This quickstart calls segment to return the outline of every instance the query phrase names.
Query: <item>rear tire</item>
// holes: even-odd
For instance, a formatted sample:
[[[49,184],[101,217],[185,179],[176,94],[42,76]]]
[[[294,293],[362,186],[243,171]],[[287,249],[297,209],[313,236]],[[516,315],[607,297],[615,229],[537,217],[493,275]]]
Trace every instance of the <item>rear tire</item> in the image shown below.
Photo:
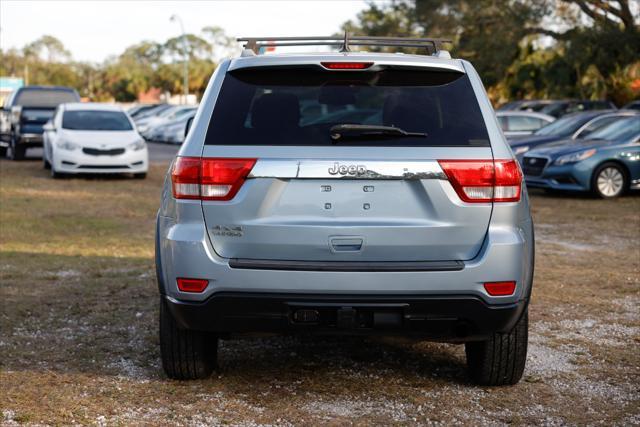
[[[204,379],[209,377],[216,365],[218,341],[217,336],[205,332],[181,329],[173,317],[165,301],[161,298],[160,309],[160,341],[162,365],[167,376],[172,379],[183,380]]]
[[[518,383],[523,374],[526,362],[528,338],[528,311],[525,311],[510,333],[494,333],[492,337],[486,341],[465,343],[466,350],[467,364],[470,377],[476,384],[488,386],[512,385]]]
[[[22,160],[25,158],[26,148],[25,146],[18,143],[15,137],[12,138],[6,153],[9,159],[15,161]]]

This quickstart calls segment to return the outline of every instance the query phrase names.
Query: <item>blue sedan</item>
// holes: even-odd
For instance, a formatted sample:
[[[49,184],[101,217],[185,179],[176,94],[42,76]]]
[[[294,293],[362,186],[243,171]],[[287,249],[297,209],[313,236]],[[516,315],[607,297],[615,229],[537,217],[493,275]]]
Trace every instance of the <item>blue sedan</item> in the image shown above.
[[[616,121],[589,135],[589,139],[560,141],[528,152],[522,159],[522,167],[527,186],[558,190],[591,192],[603,198],[611,198],[619,196],[629,189],[640,189],[640,116],[633,116]]]
[[[521,138],[509,140],[509,143],[518,160],[521,161],[522,157],[529,151],[547,144],[562,140],[573,139],[584,139],[593,132],[621,118],[628,117],[635,114],[639,114],[640,112],[631,110],[602,110],[598,111],[587,111],[566,115],[550,124],[541,128],[529,136]]]

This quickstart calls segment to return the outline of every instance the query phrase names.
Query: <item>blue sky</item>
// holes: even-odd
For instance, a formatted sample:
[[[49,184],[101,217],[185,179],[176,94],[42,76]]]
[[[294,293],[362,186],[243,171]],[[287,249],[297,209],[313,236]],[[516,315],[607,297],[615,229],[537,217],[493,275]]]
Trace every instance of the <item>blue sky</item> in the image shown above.
[[[76,60],[99,62],[111,55],[119,54],[128,46],[144,40],[163,41],[180,33],[179,25],[168,20],[174,12],[181,16],[187,32],[199,33],[201,28],[207,26],[220,26],[231,36],[273,36],[330,35],[337,30],[344,21],[354,18],[358,11],[367,8],[364,0],[302,1],[33,1],[1,0],[0,5],[0,46],[4,49],[15,47],[19,48],[45,34],[54,36],[61,40]]]

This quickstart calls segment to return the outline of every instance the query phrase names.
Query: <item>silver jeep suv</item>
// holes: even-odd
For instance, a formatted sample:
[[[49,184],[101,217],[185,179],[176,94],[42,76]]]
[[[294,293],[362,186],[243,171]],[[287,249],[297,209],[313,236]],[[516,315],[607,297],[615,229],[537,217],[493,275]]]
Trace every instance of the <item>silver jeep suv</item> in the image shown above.
[[[335,38],[239,39],[247,42],[242,56],[221,63],[210,80],[191,129],[167,175],[157,220],[156,260],[160,299],[160,339],[163,367],[170,379],[206,378],[215,366],[218,340],[248,333],[395,334],[465,344],[470,377],[480,385],[516,384],[521,379],[526,359],[528,326],[527,308],[532,286],[534,250],[533,227],[521,172],[499,127],[481,81],[471,64],[440,49],[442,40],[353,37]],[[342,47],[340,53],[259,55],[265,46],[322,44]],[[350,51],[355,45],[425,48],[427,55]]]

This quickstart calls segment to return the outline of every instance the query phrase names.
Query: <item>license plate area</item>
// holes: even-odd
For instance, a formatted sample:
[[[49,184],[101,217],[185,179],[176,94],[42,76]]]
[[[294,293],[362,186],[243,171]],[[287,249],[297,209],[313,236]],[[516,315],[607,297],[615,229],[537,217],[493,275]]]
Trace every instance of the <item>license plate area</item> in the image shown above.
[[[405,311],[409,304],[365,304],[331,303],[322,304],[314,303],[303,303],[298,302],[288,304],[289,310],[289,320],[292,325],[301,327],[308,326],[340,330],[399,329],[403,327]]]

